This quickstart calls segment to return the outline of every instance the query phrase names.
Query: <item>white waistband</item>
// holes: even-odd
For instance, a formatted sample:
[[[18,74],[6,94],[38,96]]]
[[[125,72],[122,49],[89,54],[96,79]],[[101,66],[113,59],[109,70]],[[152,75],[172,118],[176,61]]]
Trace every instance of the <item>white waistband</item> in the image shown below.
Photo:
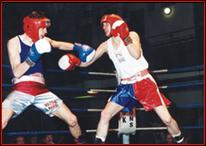
[[[148,72],[148,74],[142,77],[143,76],[135,76],[130,80],[123,80],[122,79],[121,84],[132,84],[138,81],[140,81],[149,77],[149,78],[153,78],[152,77]]]
[[[45,84],[45,80],[42,74],[42,76],[25,75],[20,78],[14,78],[12,79],[12,83],[15,84],[26,81],[32,81],[37,82],[43,84]]]

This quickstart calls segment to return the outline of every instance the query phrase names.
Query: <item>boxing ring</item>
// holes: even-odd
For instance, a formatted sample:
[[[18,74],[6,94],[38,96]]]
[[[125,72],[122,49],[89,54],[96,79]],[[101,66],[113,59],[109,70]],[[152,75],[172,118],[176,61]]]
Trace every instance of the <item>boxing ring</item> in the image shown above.
[[[193,77],[191,81],[186,81],[184,80],[180,82],[170,82],[166,84],[162,84],[158,87],[164,94],[172,90],[178,90],[178,92],[184,90],[194,89],[202,90],[202,100],[204,99],[203,95],[204,83],[203,79],[204,71],[204,65],[200,65],[198,66],[194,66],[182,68],[168,69],[164,69],[149,71],[153,76],[160,75],[168,77],[163,77],[163,79],[159,79],[161,82],[165,80],[164,78],[168,78],[172,78],[171,74],[179,74],[188,73],[189,79],[191,75],[192,76],[197,76],[195,78]],[[126,144],[130,144],[130,136],[133,135],[148,131],[158,132],[159,131],[165,131],[168,129],[164,126],[149,126],[139,126],[142,124],[138,124],[138,120],[143,116],[138,116],[146,114],[144,108],[140,107],[135,107],[135,120],[132,122],[135,122],[135,127],[133,127],[133,133],[125,133],[123,132],[119,133],[120,129],[120,125],[116,124],[116,127],[109,128],[109,133],[115,132],[122,136],[121,143]],[[79,103],[84,102],[85,99],[90,99],[92,103],[94,98],[98,98],[98,94],[106,94],[105,101],[113,93],[117,90],[113,89],[109,89],[89,88],[75,88],[67,87],[53,86],[49,86],[49,88],[52,92],[54,91],[68,94],[67,96],[69,97],[68,93],[72,92],[79,93],[83,92],[87,93],[87,95],[74,98],[74,103],[76,99]],[[52,134],[56,135],[61,134],[69,134],[69,130],[59,130],[37,131],[39,130],[33,131],[14,131],[10,129],[6,131],[3,131],[2,135],[7,137],[11,137],[21,135],[25,136],[38,135]],[[74,112],[79,119],[79,114],[85,115],[88,114],[96,114],[100,115],[102,108],[75,108],[69,106],[72,112]],[[75,76],[94,76],[92,75],[103,77],[108,76],[106,77],[116,78],[116,73],[96,72],[78,71],[78,74]],[[194,104],[180,104],[182,105],[177,104],[174,108],[180,110],[198,109],[204,114],[203,110],[204,104],[192,103]],[[198,130],[202,131],[204,128],[204,122],[200,120],[200,122],[192,125],[181,125],[180,127],[183,131],[187,131],[187,130],[191,131]],[[48,69],[46,73],[53,74],[60,74],[64,72],[59,69]],[[10,88],[12,84],[6,83],[2,83],[2,92],[3,92]],[[95,134],[96,131],[95,126],[93,128],[89,129],[86,127],[84,131],[89,134]],[[8,70],[10,66],[6,65],[2,65],[4,70]],[[114,119],[119,121],[122,118],[118,116],[119,117]],[[37,109],[31,109],[26,109],[29,110],[40,111]],[[60,98],[68,98],[66,97],[62,97],[57,94]],[[198,115],[197,118],[200,116],[205,116],[203,115]],[[182,123],[180,118],[178,121]],[[158,80],[155,81],[159,84]],[[101,107],[105,107],[102,104]],[[180,75],[179,79],[182,76]],[[108,137],[110,136],[108,133]],[[81,120],[80,123],[81,127]],[[172,103],[173,105],[173,100]],[[185,115],[180,115],[183,116]],[[201,139],[200,142],[201,144]]]

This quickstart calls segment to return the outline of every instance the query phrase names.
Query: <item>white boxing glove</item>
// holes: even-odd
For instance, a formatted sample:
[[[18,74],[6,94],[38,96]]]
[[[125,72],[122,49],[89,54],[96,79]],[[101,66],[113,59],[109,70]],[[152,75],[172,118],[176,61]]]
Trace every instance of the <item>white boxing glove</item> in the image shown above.
[[[35,43],[36,49],[39,54],[48,53],[52,52],[51,51],[51,46],[49,42],[46,38],[42,38],[44,39],[41,39],[36,42]]]
[[[30,66],[34,66],[36,61],[39,59],[42,54],[51,52],[51,46],[48,40],[44,38],[39,40],[33,44],[29,51],[28,56],[26,60],[26,61]]]

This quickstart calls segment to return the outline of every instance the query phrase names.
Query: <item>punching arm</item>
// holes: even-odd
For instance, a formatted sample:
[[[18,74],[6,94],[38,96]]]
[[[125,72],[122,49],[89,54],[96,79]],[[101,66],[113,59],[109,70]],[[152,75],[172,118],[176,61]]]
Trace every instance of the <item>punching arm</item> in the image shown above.
[[[96,50],[95,54],[93,58],[90,62],[81,62],[80,67],[86,67],[91,65],[92,64],[98,59],[105,53],[106,53],[107,49],[107,44],[108,43],[104,42],[103,43],[99,45],[99,46]]]
[[[74,47],[73,43],[60,41],[53,40],[47,37],[47,39],[50,43],[53,48],[56,48],[60,50],[68,51],[72,51],[73,49],[73,45]]]
[[[91,47],[87,45],[78,43],[74,43],[73,50],[77,52],[81,61],[84,62],[90,62],[93,58],[95,55],[95,50]]]

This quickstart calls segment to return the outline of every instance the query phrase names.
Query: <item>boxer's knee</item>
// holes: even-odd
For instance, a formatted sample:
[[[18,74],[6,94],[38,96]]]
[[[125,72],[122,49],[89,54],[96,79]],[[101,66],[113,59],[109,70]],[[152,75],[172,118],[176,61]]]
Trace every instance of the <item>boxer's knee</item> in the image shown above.
[[[7,126],[8,120],[7,121],[2,119],[2,129],[3,129]]]
[[[77,125],[78,123],[77,117],[75,115],[71,115],[68,120],[67,120],[70,127],[73,127]]]
[[[4,109],[3,107],[2,112],[2,129],[4,129],[7,125],[8,121],[9,121],[13,114],[13,111],[10,109]]]

